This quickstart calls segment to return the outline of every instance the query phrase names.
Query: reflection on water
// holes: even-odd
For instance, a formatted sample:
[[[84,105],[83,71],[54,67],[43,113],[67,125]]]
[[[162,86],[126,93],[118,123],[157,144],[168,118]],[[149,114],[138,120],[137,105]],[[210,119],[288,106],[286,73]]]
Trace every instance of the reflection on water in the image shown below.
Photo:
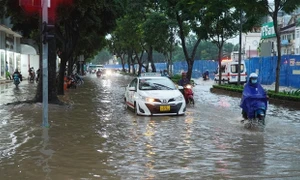
[[[300,151],[299,142],[300,136],[299,111],[291,111],[272,106],[267,117],[268,123],[264,131],[247,131],[239,122],[241,115],[236,110],[239,103],[239,99],[209,93],[209,86],[202,85],[194,87],[196,100],[195,107],[188,108],[185,116],[144,117],[135,115],[126,109],[123,103],[124,87],[133,77],[113,75],[102,79],[95,76],[86,77],[84,85],[74,89],[70,89],[61,99],[71,104],[67,106],[49,105],[49,117],[50,129],[42,128],[42,104],[10,106],[1,106],[0,111],[0,179],[50,179],[54,180],[69,179],[163,179],[296,179],[300,176],[299,169]],[[15,101],[30,97],[33,86],[23,84],[19,94],[10,87],[6,91],[7,100]],[[278,114],[283,115],[277,118]]]
[[[236,147],[235,151],[239,154],[240,159],[239,160],[239,165],[242,171],[238,173],[245,178],[253,178],[253,175],[261,174],[265,171],[264,167],[265,163],[265,159],[266,153],[264,149],[265,147],[263,134],[258,133],[254,133],[252,134],[243,134],[239,139],[239,143],[238,141],[235,145]],[[260,177],[255,177],[258,178]]]

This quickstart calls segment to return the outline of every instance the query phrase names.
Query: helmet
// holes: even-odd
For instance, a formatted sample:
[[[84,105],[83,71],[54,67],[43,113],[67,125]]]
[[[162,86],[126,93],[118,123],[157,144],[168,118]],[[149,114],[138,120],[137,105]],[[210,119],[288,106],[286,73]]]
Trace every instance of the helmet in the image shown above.
[[[182,72],[182,76],[186,76],[187,75],[186,72]]]
[[[256,84],[257,83],[258,75],[255,73],[251,73],[249,76],[249,82],[252,84]]]

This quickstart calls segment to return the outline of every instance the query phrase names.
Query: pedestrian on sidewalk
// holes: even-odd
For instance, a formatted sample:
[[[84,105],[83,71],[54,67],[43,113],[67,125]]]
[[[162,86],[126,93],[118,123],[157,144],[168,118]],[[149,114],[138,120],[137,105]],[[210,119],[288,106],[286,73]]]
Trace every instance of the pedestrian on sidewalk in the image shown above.
[[[9,77],[10,80],[12,80],[11,76],[9,72],[8,66],[8,62],[6,60],[6,77],[7,81]]]

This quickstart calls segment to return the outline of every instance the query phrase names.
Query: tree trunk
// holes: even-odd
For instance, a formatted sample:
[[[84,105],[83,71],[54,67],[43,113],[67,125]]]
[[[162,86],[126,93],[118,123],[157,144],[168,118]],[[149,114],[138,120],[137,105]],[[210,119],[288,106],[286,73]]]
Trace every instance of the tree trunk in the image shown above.
[[[125,59],[125,54],[123,53],[124,54],[119,54],[120,60],[121,58],[122,71],[125,72],[126,72],[125,67],[125,61],[124,57]]]
[[[80,73],[81,68],[81,64],[78,60],[76,63],[76,73],[80,74],[81,72]]]
[[[221,80],[222,76],[221,66],[222,58],[222,49],[223,47],[222,46],[218,46],[219,51],[218,54],[218,68],[219,66],[218,71],[219,71],[218,74],[219,72],[219,77],[218,84],[221,85],[221,82],[222,78]]]
[[[43,55],[42,46],[41,44],[37,47],[39,47],[39,53],[40,51],[39,58],[39,66],[40,72],[39,79],[37,87],[37,89],[35,97],[35,101],[38,102],[42,102],[43,96],[42,84],[43,80],[42,81],[43,77],[42,79],[43,72],[42,70],[43,68],[42,69],[43,65],[42,67],[43,60],[43,56],[42,58]]]
[[[181,40],[182,47],[188,66],[187,78],[190,80],[191,78],[193,68],[194,60],[197,48],[199,45],[201,40],[199,39],[197,39],[197,41],[193,47],[193,49],[191,55],[189,56],[186,44],[184,29],[183,21],[179,14],[181,13],[177,12],[176,13],[176,17],[179,27],[179,36]]]
[[[191,59],[193,58],[189,58],[187,59],[188,67],[187,77],[190,81],[192,77],[192,72],[193,68],[194,60]]]
[[[143,65],[141,62],[142,61],[138,61],[139,66],[138,71],[138,76],[140,76],[142,71]]]
[[[277,15],[274,15],[273,21],[274,25],[274,28],[277,40],[277,61],[276,74],[275,89],[275,93],[278,93],[279,92],[280,78],[280,72],[281,56],[281,39],[279,30],[280,28],[278,26],[277,19]],[[274,19],[275,17],[276,19],[276,20]]]
[[[132,53],[129,49],[128,52],[127,60],[128,68],[128,73],[132,72],[131,71],[131,57]]]
[[[68,61],[68,75],[69,75],[73,74],[74,70],[73,67],[74,69],[74,59],[73,58],[69,58]]]
[[[51,103],[59,103],[57,91],[57,82],[56,63],[57,59],[56,48],[56,42],[55,38],[51,38],[48,43],[49,48],[48,51],[48,89],[49,99],[47,100]]]
[[[151,46],[149,47],[148,56],[148,64],[150,61],[151,64],[152,72],[156,72],[156,68],[154,63],[153,60],[153,47]]]

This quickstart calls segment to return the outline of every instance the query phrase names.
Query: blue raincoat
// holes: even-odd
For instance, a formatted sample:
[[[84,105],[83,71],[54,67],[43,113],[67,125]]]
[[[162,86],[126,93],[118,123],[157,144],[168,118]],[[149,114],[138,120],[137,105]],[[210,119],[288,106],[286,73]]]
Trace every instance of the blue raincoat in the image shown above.
[[[248,118],[250,118],[250,119],[255,117],[255,111],[260,108],[267,110],[267,101],[268,101],[266,92],[265,91],[261,85],[257,83],[258,84],[253,85],[248,82],[244,87],[244,88],[241,101],[240,106],[243,110],[243,111],[247,113]]]

